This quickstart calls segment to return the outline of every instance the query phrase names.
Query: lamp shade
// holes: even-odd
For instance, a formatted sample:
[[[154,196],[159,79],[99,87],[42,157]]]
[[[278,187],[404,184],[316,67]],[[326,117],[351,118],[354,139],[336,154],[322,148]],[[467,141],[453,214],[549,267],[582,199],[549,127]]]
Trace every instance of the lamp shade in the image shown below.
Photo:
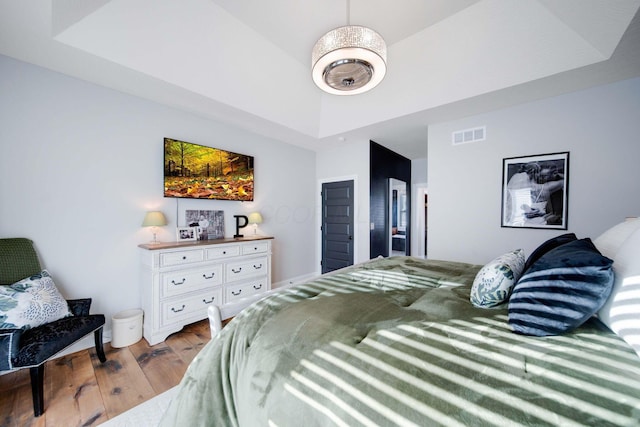
[[[252,224],[259,224],[263,222],[263,219],[260,213],[258,212],[252,212],[254,213],[250,213],[248,217],[248,222]]]
[[[382,36],[372,29],[362,26],[348,25],[331,30],[318,40],[312,51],[312,77],[317,86],[324,91],[336,95],[352,95],[365,92],[380,84],[386,72],[386,44]]]
[[[148,211],[145,216],[142,225],[143,227],[152,226],[162,226],[167,225],[167,221],[163,213],[159,211]]]

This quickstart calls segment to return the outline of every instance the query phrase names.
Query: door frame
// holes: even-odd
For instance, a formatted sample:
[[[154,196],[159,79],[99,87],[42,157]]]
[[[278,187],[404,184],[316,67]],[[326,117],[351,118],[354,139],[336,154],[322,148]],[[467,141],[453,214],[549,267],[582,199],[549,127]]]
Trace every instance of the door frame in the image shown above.
[[[356,174],[338,177],[322,178],[317,181],[317,201],[318,201],[316,209],[316,228],[317,232],[316,237],[316,275],[321,275],[322,247],[322,234],[321,230],[322,222],[322,185],[328,183],[347,181],[353,181],[353,198],[354,203],[353,216],[354,220],[353,229],[353,236],[354,264],[359,263],[358,254],[358,244],[359,240],[358,221],[358,182]]]
[[[393,237],[392,233],[393,221],[393,199],[394,181],[397,183],[403,183],[405,187],[405,196],[411,190],[406,187],[410,187],[410,184],[396,178],[388,178],[388,210],[387,214],[389,219],[388,221],[388,231],[387,235],[388,241],[388,256],[392,256],[393,250]],[[410,233],[413,229],[412,224],[413,219],[412,214],[412,208],[406,214],[407,216],[405,220],[408,227],[405,226],[405,235],[409,235],[406,233],[407,227]],[[412,253],[410,246],[405,244],[405,256],[407,252]],[[409,237],[409,242],[413,242],[413,238]]]
[[[428,185],[425,183],[413,184],[414,197],[415,203],[412,203],[412,214],[414,217],[412,224],[412,233],[414,233],[411,239],[412,249],[411,253],[415,256],[424,258],[428,248],[425,247],[425,233],[427,229],[427,225],[425,219],[425,210],[424,201],[425,197],[428,193]]]

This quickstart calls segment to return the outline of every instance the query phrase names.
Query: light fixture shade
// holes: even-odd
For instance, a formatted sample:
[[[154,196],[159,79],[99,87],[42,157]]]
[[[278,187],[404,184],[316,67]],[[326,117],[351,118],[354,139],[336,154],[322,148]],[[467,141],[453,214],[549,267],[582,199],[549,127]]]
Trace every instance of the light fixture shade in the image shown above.
[[[167,221],[163,213],[159,211],[148,211],[145,216],[142,225],[143,227],[152,226],[162,226],[167,225]]]
[[[254,213],[250,213],[248,217],[248,222],[252,224],[259,224],[263,222],[263,219],[260,213],[258,212],[252,212]]]
[[[386,73],[386,60],[387,50],[385,41],[380,34],[367,27],[348,25],[331,30],[316,42],[312,52],[312,76],[315,83],[319,88],[329,93],[339,95],[351,95],[366,92],[379,84]]]

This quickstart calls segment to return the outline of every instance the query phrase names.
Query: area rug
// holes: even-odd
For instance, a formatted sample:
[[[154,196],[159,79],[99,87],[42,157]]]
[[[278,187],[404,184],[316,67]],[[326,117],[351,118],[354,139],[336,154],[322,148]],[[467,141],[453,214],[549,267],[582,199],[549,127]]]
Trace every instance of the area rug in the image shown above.
[[[176,386],[143,403],[134,407],[127,411],[101,424],[102,427],[157,427],[163,415],[171,400],[176,393],[178,387]]]

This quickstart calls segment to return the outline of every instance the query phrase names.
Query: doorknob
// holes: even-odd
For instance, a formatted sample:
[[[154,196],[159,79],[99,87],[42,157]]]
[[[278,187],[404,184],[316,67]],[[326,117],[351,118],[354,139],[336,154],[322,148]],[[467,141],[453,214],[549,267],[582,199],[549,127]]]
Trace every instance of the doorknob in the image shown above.
[[[348,238],[348,240],[353,240],[353,236],[350,235]]]

